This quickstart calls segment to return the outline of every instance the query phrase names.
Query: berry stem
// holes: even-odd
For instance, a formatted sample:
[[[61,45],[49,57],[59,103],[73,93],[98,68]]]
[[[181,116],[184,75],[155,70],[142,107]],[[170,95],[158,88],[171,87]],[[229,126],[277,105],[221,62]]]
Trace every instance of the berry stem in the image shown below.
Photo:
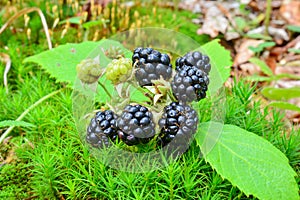
[[[102,84],[100,80],[99,79],[98,83],[104,90],[106,94],[110,97],[111,100],[112,98],[111,94],[110,94],[105,86],[105,85]]]
[[[36,107],[44,101],[49,98],[59,93],[64,89],[66,88],[61,88],[63,89],[60,89],[49,94],[43,97],[37,101],[24,111],[15,121],[21,121],[25,116],[27,114]],[[14,125],[12,126],[11,126],[1,135],[0,140],[0,145],[3,141],[7,136],[15,127]]]
[[[130,80],[130,84],[136,89],[142,93],[145,94],[146,92],[144,89],[137,85],[136,84],[135,82],[131,81]],[[149,97],[148,95],[143,95],[146,97],[152,102],[153,102],[153,97]]]
[[[171,91],[172,90],[168,90],[168,95],[170,98],[172,102],[177,102],[177,100],[173,95]]]

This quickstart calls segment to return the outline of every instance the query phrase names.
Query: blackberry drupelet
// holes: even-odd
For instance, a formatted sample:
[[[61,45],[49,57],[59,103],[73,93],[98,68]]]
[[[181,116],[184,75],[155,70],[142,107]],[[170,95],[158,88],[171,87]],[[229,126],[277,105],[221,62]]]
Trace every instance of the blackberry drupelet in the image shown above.
[[[194,66],[189,66],[185,65],[183,66],[182,66],[181,70],[177,72],[171,83],[172,90],[174,95],[177,99],[179,101],[184,103],[189,102],[191,102],[195,100],[199,101],[201,99],[205,98],[207,89],[208,89],[209,79],[206,73],[200,69]]]
[[[91,119],[91,121],[87,129],[86,141],[94,147],[99,148],[107,147],[110,146],[110,140],[114,141],[116,139],[117,135],[117,129],[116,125],[117,115],[115,114],[110,110],[105,110],[107,111],[103,111],[97,112],[95,117]]]
[[[151,112],[146,107],[139,105],[127,105],[119,118],[118,117],[117,123],[118,129],[119,127],[118,134],[119,138],[125,143],[130,146],[135,145],[141,143],[147,143],[154,137],[155,133],[155,125],[153,121],[153,116]]]
[[[176,60],[176,71],[179,71],[184,68],[185,65],[190,66],[194,66],[202,70],[208,75],[211,69],[211,66],[209,57],[205,55],[198,51],[193,51],[195,52],[190,52],[181,57]]]
[[[189,106],[187,105],[176,102],[173,102],[164,108],[164,111],[162,117],[159,121],[159,127],[161,131],[158,137],[158,146],[164,146],[171,142],[174,139],[173,143],[175,148],[179,147],[184,149],[188,145],[192,135],[196,132],[197,128],[198,121],[197,112]]]
[[[140,86],[142,86],[153,85],[151,81],[154,80],[160,79],[160,77],[163,77],[163,79],[167,80],[171,78],[172,74],[172,65],[171,65],[169,56],[151,48],[142,48],[140,47],[135,49],[132,57],[133,65],[136,69],[135,76]]]

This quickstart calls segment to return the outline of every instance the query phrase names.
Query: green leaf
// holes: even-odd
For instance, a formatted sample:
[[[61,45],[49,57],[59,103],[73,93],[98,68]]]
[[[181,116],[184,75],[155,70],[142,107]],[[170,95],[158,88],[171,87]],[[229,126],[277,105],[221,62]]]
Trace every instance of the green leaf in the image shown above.
[[[259,136],[233,125],[224,125],[214,122],[200,124],[196,136],[196,140],[201,149],[206,161],[224,178],[229,180],[232,184],[236,186],[248,196],[252,195],[260,199],[274,199],[278,200],[282,199],[297,200],[299,199],[298,186],[294,177],[297,175],[289,164],[289,161],[283,153],[266,140]]]
[[[280,74],[271,76],[264,76],[254,75],[246,77],[246,80],[254,81],[258,82],[257,81],[261,82],[264,81],[269,81],[267,82],[278,80],[285,78],[293,79],[296,80],[300,80],[300,76],[299,76],[292,74],[288,74],[282,73],[284,74]]]
[[[261,93],[266,97],[273,100],[286,100],[294,98],[300,97],[300,89],[299,87],[285,88],[280,88],[266,87],[262,89]]]
[[[250,62],[258,66],[259,66],[263,73],[265,73],[267,75],[272,76],[273,74],[272,70],[271,70],[265,62],[255,57],[253,57],[249,59]]]
[[[98,26],[103,24],[103,22],[99,20],[94,20],[96,21],[89,21],[82,24],[83,27],[87,29],[92,28],[90,27]]]
[[[276,102],[272,102],[268,105],[270,106],[286,110],[291,110],[295,111],[300,112],[300,107],[297,106],[293,104],[287,102],[277,101]]]
[[[253,34],[246,34],[246,37],[256,39],[271,40],[272,40],[272,37],[257,33]]]
[[[14,126],[29,127],[35,127],[35,125],[24,121],[20,121],[8,120],[3,120],[5,121],[1,121],[0,124],[0,128],[5,127]]]
[[[210,83],[209,88],[212,94],[213,93],[214,93],[220,89],[226,81],[229,78],[232,64],[232,59],[230,55],[230,52],[220,45],[219,40],[220,39],[216,39],[212,41],[207,43],[200,48],[202,49],[196,49],[200,51],[203,49],[207,54],[210,58],[212,66],[212,67],[211,71],[209,75],[210,79]]]
[[[242,31],[247,25],[247,23],[245,19],[241,17],[235,17],[234,19],[236,24],[238,28],[238,29]]]
[[[81,24],[81,20],[85,19],[84,18],[83,16],[79,16],[75,17],[72,17],[67,19],[60,22],[59,24],[66,24],[64,23],[68,22],[72,24],[79,24],[77,25]]]
[[[293,32],[299,32],[300,34],[300,26],[290,25],[289,26],[288,24],[287,29]]]
[[[76,66],[80,61],[89,57],[96,58],[94,57],[100,56],[100,65],[105,68],[110,60],[104,55],[103,50],[109,49],[112,46],[116,46],[121,48],[125,51],[125,56],[130,56],[131,54],[118,42],[111,40],[104,39],[98,42],[91,42],[89,41],[78,44],[70,44],[62,45],[53,49],[49,50],[33,56],[26,58],[23,62],[33,62],[38,64],[49,73],[52,77],[56,78],[57,82],[67,82],[69,87],[73,87],[77,74],[76,70]]]
[[[256,47],[251,46],[248,48],[254,52],[254,53],[258,53],[262,52],[265,48],[270,47],[272,47],[276,45],[276,43],[274,42],[265,42],[260,44]]]
[[[300,54],[300,49],[290,48],[289,47],[288,52],[290,52]]]

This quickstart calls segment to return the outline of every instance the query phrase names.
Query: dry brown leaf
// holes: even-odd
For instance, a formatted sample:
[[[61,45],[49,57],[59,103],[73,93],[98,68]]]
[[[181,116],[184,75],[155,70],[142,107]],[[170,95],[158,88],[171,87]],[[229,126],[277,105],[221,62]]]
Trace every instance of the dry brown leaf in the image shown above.
[[[268,32],[273,38],[274,36],[274,40],[283,40],[288,41],[290,39],[288,34],[285,29],[280,28],[268,27]],[[248,31],[247,34],[264,34],[265,30],[265,26],[261,26],[257,28],[252,30]]]
[[[259,67],[258,66],[251,63],[243,63],[245,64],[241,64],[239,67],[241,68],[242,72],[246,73],[243,75],[250,75],[257,74],[261,71]]]
[[[249,49],[250,46],[255,47],[256,47],[260,44],[264,42],[264,40],[245,39],[244,39],[240,45],[236,47],[237,54],[234,60],[234,66],[237,66],[248,61],[253,55],[254,57],[254,52]]]
[[[282,4],[280,8],[280,15],[289,23],[287,24],[296,25],[300,25],[300,1],[298,0],[285,0]]]
[[[300,76],[300,65],[299,67],[284,65],[286,66],[277,66],[274,73],[277,75],[280,74],[291,74]]]
[[[276,57],[272,56],[268,56],[265,60],[266,63],[273,72],[275,71],[277,65],[276,61]]]
[[[300,87],[300,80],[288,80],[290,81],[283,80],[279,80],[277,81],[276,82],[275,87],[282,88],[287,88],[296,87]]]
[[[222,12],[216,5],[213,6],[207,9],[205,18],[204,22],[202,26],[197,32],[199,34],[206,34],[210,35],[210,37],[214,38],[218,36],[219,33],[221,33],[225,34],[227,29],[229,25],[229,22]]]

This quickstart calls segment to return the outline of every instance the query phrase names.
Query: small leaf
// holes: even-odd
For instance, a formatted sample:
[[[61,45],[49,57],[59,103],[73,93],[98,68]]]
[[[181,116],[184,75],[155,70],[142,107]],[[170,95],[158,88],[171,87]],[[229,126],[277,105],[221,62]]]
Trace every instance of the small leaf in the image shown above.
[[[269,77],[268,75],[268,77],[266,76],[252,75],[253,76],[248,76],[247,75],[246,80],[249,80],[255,82],[262,82],[266,81],[268,82],[273,81],[273,77]]]
[[[268,40],[272,40],[272,37],[257,33],[252,33],[254,34],[247,34],[245,35],[249,38],[256,39]]]
[[[299,76],[292,74],[287,74],[283,73],[283,74],[274,75],[270,77],[271,76],[266,77],[268,76],[261,76],[257,75],[247,76],[246,79],[247,80],[259,82],[267,81],[268,82],[278,80],[285,78],[297,80],[300,80],[300,76]]]
[[[276,45],[276,43],[274,42],[265,42],[260,44],[256,47],[251,46],[248,48],[254,52],[254,53],[258,53],[262,52],[265,48],[270,47],[272,47]]]
[[[247,25],[247,23],[245,19],[241,17],[235,17],[235,22],[238,28],[238,29],[242,31]]]
[[[83,28],[87,29],[92,28],[92,27],[101,25],[103,22],[99,20],[95,21],[89,21],[82,24]]]
[[[259,66],[263,73],[265,73],[267,75],[272,76],[273,74],[272,70],[271,70],[265,62],[255,57],[253,57],[249,59],[250,62],[258,66]]]
[[[300,34],[300,26],[290,25],[289,26],[288,24],[287,29],[293,32],[299,32]]]
[[[204,45],[199,49],[197,49],[201,52],[203,48],[205,52],[210,58],[212,66],[210,74],[209,73],[210,81],[209,88],[212,94],[218,91],[223,85],[227,80],[229,78],[232,64],[232,59],[230,55],[230,52],[223,47],[223,46],[219,44],[220,39],[216,39],[210,42],[209,42]]]
[[[67,19],[60,22],[59,24],[64,24],[68,22],[72,24],[78,24],[79,25],[84,18],[83,16],[75,16],[77,17],[72,17]]]
[[[0,124],[0,128],[3,127],[15,126],[28,127],[35,127],[35,125],[24,121],[20,121],[8,120],[3,120],[5,121],[1,121]]]
[[[232,184],[236,186],[248,196],[252,195],[260,199],[274,199],[278,200],[282,199],[297,200],[299,199],[298,186],[294,177],[297,175],[289,164],[289,161],[283,153],[266,140],[259,136],[233,125],[224,125],[214,122],[200,124],[196,137],[196,141],[200,147],[206,161],[224,178],[229,180]]]
[[[300,89],[299,87],[287,88],[278,88],[266,87],[262,89],[261,93],[266,97],[273,100],[286,100],[294,98],[300,97]]]
[[[289,47],[288,52],[290,52],[300,54],[300,49],[290,48]]]
[[[270,106],[286,110],[291,110],[295,111],[300,112],[300,107],[297,106],[293,104],[287,102],[277,101],[276,102],[272,102],[268,105]]]

